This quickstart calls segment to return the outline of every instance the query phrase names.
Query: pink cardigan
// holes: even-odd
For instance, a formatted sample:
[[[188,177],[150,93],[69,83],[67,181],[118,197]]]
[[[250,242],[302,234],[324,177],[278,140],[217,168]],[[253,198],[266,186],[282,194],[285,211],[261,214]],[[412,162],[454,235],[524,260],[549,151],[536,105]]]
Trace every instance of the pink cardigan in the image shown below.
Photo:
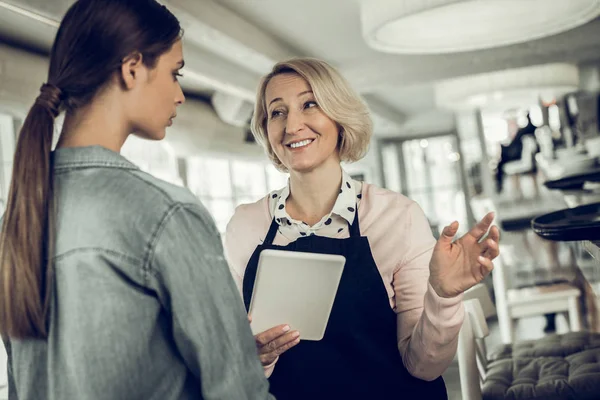
[[[397,315],[397,335],[398,347],[407,370],[415,377],[426,380],[433,380],[440,376],[452,361],[456,351],[459,331],[462,325],[464,314],[461,296],[449,299],[439,297],[428,282],[429,272],[429,263],[435,242],[427,220],[422,210],[415,202],[400,194],[365,183],[362,189],[362,198],[358,210],[361,234],[368,237],[372,252],[388,294],[390,305]],[[272,220],[268,206],[268,196],[252,204],[239,205],[228,225],[225,237],[225,252],[231,271],[241,293],[242,282],[246,266],[257,245],[262,243]],[[278,233],[273,244],[286,245],[290,241]],[[348,237],[345,231],[334,237]],[[273,368],[268,368],[266,372],[269,376]]]

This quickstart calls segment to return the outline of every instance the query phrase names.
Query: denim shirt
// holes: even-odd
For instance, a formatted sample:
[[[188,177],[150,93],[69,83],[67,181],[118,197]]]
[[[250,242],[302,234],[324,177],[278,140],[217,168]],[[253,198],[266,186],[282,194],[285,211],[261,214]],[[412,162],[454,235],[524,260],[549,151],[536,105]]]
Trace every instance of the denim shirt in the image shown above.
[[[53,153],[55,176],[56,216],[56,240],[54,256],[54,282],[47,340],[5,340],[9,361],[9,398],[22,400],[217,399],[273,399],[268,393],[268,383],[258,359],[255,344],[242,303],[223,256],[221,240],[210,215],[189,191],[161,181],[143,172],[120,155],[104,148],[94,147],[59,149]]]

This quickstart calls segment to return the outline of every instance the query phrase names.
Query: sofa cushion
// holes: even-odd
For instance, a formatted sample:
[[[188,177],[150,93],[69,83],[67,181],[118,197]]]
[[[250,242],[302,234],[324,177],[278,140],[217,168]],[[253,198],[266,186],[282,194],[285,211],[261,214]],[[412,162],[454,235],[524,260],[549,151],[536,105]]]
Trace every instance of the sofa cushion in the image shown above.
[[[509,358],[525,358],[548,357],[564,357],[586,350],[591,349],[600,348],[600,333],[580,332],[570,332],[566,334],[556,335],[550,335],[537,340],[532,340],[519,342],[512,344],[499,346],[490,351],[488,358],[491,361]]]
[[[509,359],[500,359],[489,364],[485,381],[483,387],[483,400],[512,400],[523,399],[556,400],[597,400],[600,395],[600,349],[591,349],[563,357],[519,358]]]

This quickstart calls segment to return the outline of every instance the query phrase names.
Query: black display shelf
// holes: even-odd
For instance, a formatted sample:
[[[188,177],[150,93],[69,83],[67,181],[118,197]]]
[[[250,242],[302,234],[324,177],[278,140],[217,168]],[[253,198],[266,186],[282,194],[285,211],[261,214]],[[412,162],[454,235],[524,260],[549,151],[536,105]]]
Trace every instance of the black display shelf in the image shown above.
[[[600,202],[599,202],[553,212],[536,217],[531,222],[531,226],[534,232],[543,238],[556,241],[580,241],[584,240],[591,241],[596,241],[600,240]]]
[[[563,177],[559,179],[546,181],[544,184],[547,188],[552,189],[569,190],[573,190],[582,189],[586,181],[593,182],[600,182],[600,167],[595,169],[591,170],[581,173],[574,174]]]

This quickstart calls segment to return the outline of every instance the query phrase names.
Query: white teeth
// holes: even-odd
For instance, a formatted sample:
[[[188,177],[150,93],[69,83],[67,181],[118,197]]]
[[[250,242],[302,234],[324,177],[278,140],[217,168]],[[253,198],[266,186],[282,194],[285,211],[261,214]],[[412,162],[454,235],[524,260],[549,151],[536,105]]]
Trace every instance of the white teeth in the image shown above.
[[[293,148],[297,148],[305,146],[311,143],[314,140],[308,139],[302,141],[290,144],[290,147]]]

